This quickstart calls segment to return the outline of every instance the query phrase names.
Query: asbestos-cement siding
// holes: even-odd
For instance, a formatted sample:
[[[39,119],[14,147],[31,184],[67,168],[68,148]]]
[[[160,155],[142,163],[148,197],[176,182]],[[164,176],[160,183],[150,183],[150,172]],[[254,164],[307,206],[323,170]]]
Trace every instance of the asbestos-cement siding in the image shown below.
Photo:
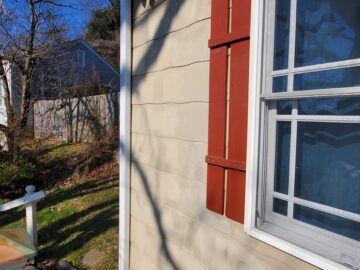
[[[313,269],[313,267],[299,260],[246,235],[241,225],[205,209],[206,181],[206,165],[204,160],[207,150],[209,73],[209,51],[207,44],[210,34],[210,0],[187,0],[147,1],[139,0],[134,3],[133,57],[132,138],[133,161],[132,165],[131,202],[131,270],[142,270],[179,269],[185,270],[270,269],[278,270],[284,269]]]

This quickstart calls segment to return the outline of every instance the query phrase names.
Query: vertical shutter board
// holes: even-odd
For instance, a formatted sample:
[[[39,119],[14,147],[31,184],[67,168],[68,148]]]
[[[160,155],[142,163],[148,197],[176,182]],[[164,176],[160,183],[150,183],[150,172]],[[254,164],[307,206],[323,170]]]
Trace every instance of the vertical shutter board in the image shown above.
[[[209,105],[209,134],[208,138],[209,142],[209,155],[225,157],[226,123],[226,94],[228,71],[228,64],[227,47],[221,47],[210,50],[210,82]]]
[[[228,64],[227,47],[220,47],[211,50],[210,55],[210,82],[209,105],[209,120],[208,153],[210,156],[225,157],[226,131],[226,98],[227,76]],[[225,168],[208,164],[208,171],[207,196],[207,208],[220,214],[223,214],[224,210],[224,197],[225,175]]]
[[[212,165],[208,165],[207,174],[208,172],[207,183],[207,188],[206,207],[210,210],[222,215],[223,213],[224,215],[224,202],[225,174],[225,170],[224,168]]]
[[[248,87],[249,65],[249,39],[241,42],[236,43],[231,46],[230,88],[229,123],[229,134],[228,159],[231,161],[237,161],[246,164],[247,130]],[[244,220],[245,184],[245,172],[229,169],[227,177],[226,210],[226,215],[230,218],[242,223]]]
[[[246,37],[250,36],[251,5],[251,0],[232,0],[232,20],[231,25],[232,33],[240,34],[244,37]]]
[[[226,216],[231,219],[235,221],[239,222],[243,224],[244,222],[245,198],[245,189],[246,173],[241,171],[228,170],[227,175],[227,180],[226,203]]]
[[[221,36],[227,33],[228,33],[229,25],[229,0],[212,0],[211,21],[211,36],[212,38],[216,38],[217,36]]]
[[[231,45],[231,56],[230,79],[229,125],[229,137],[228,158],[231,160],[235,160],[246,163],[246,156],[247,124],[248,102],[248,88],[249,66],[249,40],[239,42]]]

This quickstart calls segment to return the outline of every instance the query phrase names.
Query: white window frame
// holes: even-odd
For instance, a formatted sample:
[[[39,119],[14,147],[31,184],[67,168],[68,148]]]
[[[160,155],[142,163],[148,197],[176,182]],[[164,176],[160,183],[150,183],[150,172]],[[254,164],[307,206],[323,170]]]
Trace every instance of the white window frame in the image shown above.
[[[281,239],[273,234],[261,230],[256,227],[257,205],[259,203],[258,194],[259,185],[258,181],[261,171],[259,170],[262,164],[259,164],[260,156],[266,153],[259,153],[263,147],[263,141],[260,137],[260,130],[266,123],[261,115],[265,110],[265,104],[260,100],[266,97],[261,95],[262,79],[264,75],[263,66],[270,66],[263,63],[263,53],[266,40],[266,36],[264,27],[265,19],[265,2],[269,2],[262,0],[252,0],[251,23],[250,67],[249,90],[248,136],[247,152],[247,164],[245,222],[244,226],[245,230],[249,235],[307,262],[323,269],[350,269],[345,266],[308,250]],[[318,97],[331,96],[334,94],[351,95],[359,92],[358,88],[347,88],[345,89],[333,89],[311,90],[302,92],[284,93],[268,93],[266,96],[267,100],[276,99],[295,99],[310,96]],[[350,60],[339,63],[329,63],[312,66],[313,70],[326,70],[334,68],[354,66],[359,64],[360,60]],[[292,74],[304,72],[303,68],[288,67]],[[275,71],[272,75],[283,75],[285,71]],[[292,84],[293,76],[289,75],[288,80],[288,85]],[[292,115],[288,116],[277,116],[291,119]],[[290,39],[294,37],[294,32],[290,34]],[[294,19],[290,24],[290,28],[293,27]],[[296,4],[294,0],[292,6]],[[294,12],[294,7],[290,10]],[[350,116],[349,121],[353,120]],[[305,223],[301,223],[303,227]],[[290,55],[288,57],[295,57]]]

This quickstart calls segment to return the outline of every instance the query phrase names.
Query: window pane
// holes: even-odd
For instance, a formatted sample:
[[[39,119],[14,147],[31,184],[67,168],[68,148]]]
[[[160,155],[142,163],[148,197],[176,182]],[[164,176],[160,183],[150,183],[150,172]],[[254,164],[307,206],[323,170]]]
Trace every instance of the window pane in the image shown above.
[[[352,59],[360,57],[360,1],[328,0],[298,0],[297,15],[296,47],[295,54],[295,65],[296,67],[316,64],[337,61]]]
[[[276,0],[276,8],[275,29],[275,33],[274,56],[274,62],[273,66],[274,70],[279,70],[288,68],[288,62],[289,40],[289,36],[290,14],[290,0]]]
[[[304,199],[355,213],[360,214],[360,124],[338,123],[323,123],[299,122],[298,126],[295,179],[295,196]]]
[[[304,115],[360,115],[360,97],[340,97],[342,98],[319,99],[308,99],[299,101],[298,106],[298,110],[299,114]]]
[[[277,104],[277,114],[282,115],[290,115],[292,112],[292,107],[293,101],[287,100],[285,101],[278,101]]]
[[[288,204],[288,202],[277,198],[274,198],[273,201],[273,210],[274,212],[282,215],[287,216]]]
[[[287,90],[287,82],[288,84],[287,76],[282,76],[278,77],[274,77],[273,80],[273,88],[272,92],[275,93],[282,92],[286,92]]]
[[[289,168],[290,148],[291,122],[285,121],[287,122],[277,122],[277,130],[276,153],[275,175],[274,184],[274,190],[281,193],[286,194],[288,193]]]
[[[294,75],[294,91],[311,90],[331,88],[352,87],[356,86],[360,86],[360,67],[354,67],[350,68],[346,68],[331,70],[315,72]]]
[[[358,222],[327,213],[310,208],[295,204],[294,207],[294,219],[304,222],[323,229],[345,236],[351,238],[355,240],[360,241],[360,222]]]

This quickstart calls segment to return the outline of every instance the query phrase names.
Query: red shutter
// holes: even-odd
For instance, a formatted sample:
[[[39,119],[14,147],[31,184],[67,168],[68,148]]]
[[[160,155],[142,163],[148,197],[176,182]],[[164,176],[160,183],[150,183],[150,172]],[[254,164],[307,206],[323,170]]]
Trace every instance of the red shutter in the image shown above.
[[[208,165],[207,208],[220,214],[224,214],[234,220],[243,223],[244,216],[245,178],[246,156],[247,116],[248,88],[249,54],[250,5],[250,0],[232,0],[232,11],[231,32],[229,32],[229,1],[219,0],[212,0],[211,38],[209,42],[210,51],[210,83],[209,106],[209,143],[207,161]],[[226,99],[229,92],[230,100],[228,109]],[[230,68],[228,64],[228,55],[230,47]],[[226,149],[226,140],[228,140],[228,149]],[[227,83],[230,78],[230,84]]]

